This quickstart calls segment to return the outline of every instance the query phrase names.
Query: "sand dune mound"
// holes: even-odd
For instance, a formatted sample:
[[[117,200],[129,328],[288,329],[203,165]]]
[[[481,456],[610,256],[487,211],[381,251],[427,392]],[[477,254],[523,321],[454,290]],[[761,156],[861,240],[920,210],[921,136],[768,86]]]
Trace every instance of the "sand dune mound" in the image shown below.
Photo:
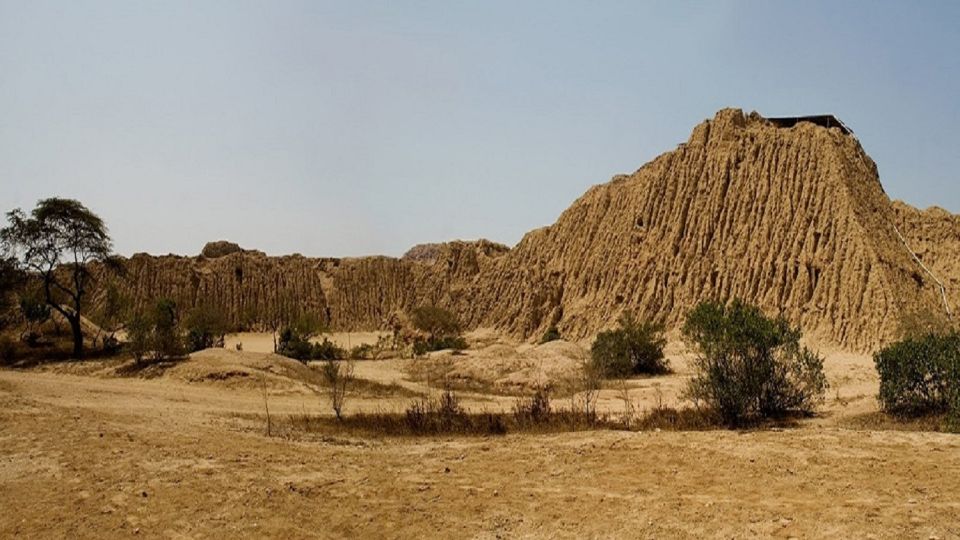
[[[568,385],[588,352],[578,345],[560,340],[540,345],[521,345],[517,347],[499,344],[455,354],[449,350],[431,354],[427,358],[412,360],[413,372],[430,372],[430,382],[436,386],[450,385],[456,388],[488,389],[496,393],[511,394],[529,394],[539,386],[551,386],[557,389]]]
[[[234,387],[260,388],[264,381],[269,389],[311,393],[310,387],[319,384],[319,374],[309,367],[297,361],[276,354],[239,351],[215,348],[192,353],[188,359],[178,363],[173,367],[165,371],[163,376],[192,383],[208,383]]]

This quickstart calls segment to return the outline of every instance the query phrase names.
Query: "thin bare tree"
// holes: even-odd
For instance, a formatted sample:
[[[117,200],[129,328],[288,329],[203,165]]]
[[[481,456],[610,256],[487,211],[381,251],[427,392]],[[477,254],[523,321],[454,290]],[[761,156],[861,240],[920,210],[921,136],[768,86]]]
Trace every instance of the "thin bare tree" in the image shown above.
[[[343,420],[342,412],[344,404],[346,400],[347,391],[354,378],[355,364],[353,360],[339,360],[329,359],[323,361],[322,370],[323,377],[329,392],[331,406],[338,420]]]

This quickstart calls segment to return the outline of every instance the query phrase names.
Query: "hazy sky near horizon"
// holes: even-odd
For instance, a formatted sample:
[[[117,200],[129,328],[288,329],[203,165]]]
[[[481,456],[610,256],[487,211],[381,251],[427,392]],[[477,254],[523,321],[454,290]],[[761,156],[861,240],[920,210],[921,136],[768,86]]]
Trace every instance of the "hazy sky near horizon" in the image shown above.
[[[63,196],[80,199],[107,221],[120,254],[139,252],[196,254],[207,240],[226,239],[273,254],[298,253],[317,256],[398,255],[416,243],[484,237],[513,246],[527,230],[549,224],[590,186],[631,171],[687,138],[693,126],[729,105],[771,116],[832,112],[849,124],[878,165],[887,194],[921,207],[935,204],[960,213],[960,2],[772,2],[515,2],[71,1],[0,1],[0,210],[31,208],[40,197]]]

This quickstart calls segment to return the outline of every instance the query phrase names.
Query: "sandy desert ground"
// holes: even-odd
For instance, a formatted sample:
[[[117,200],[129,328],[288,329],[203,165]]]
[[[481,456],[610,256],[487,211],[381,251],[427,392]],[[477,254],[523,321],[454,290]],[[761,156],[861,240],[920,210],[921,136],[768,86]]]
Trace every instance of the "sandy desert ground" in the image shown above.
[[[594,431],[545,435],[509,434],[504,436],[396,438],[331,435],[308,437],[266,435],[262,386],[266,386],[272,418],[295,414],[329,414],[325,401],[311,390],[298,366],[278,367],[269,354],[252,351],[256,336],[243,336],[245,351],[207,351],[163,373],[121,377],[95,362],[50,365],[29,370],[0,373],[0,537],[94,538],[136,536],[152,538],[297,537],[636,538],[690,537],[857,538],[960,538],[960,435],[898,430],[875,420],[877,382],[870,357],[834,353],[827,356],[827,369],[832,385],[823,413],[792,428],[745,431],[667,432]],[[414,395],[437,392],[424,381],[411,380],[406,359],[358,362],[358,376],[393,388],[389,393],[351,397],[346,411],[401,410]],[[642,410],[659,398],[673,404],[687,374],[683,354],[672,354],[676,374],[629,381],[630,397]],[[541,366],[557,351],[521,345],[511,354],[498,348],[507,368],[496,376],[512,381],[512,366],[533,377],[519,358],[538,358]],[[466,405],[473,409],[509,409],[513,396],[463,393]],[[618,393],[605,390],[600,407],[613,414],[623,407]]]

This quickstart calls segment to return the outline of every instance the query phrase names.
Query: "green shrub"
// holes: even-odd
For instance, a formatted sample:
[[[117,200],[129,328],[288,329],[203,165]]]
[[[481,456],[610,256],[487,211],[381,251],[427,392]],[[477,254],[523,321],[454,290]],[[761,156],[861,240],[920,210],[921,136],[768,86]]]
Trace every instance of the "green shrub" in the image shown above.
[[[162,360],[185,355],[185,350],[176,303],[169,299],[160,299],[154,307],[153,320],[153,338],[152,347],[155,360]]]
[[[143,314],[137,313],[126,323],[127,341],[127,347],[136,362],[140,363],[145,357],[150,350],[150,345],[152,330],[152,326],[149,321],[148,317]]]
[[[38,346],[42,335],[40,331],[44,323],[51,319],[51,310],[50,305],[40,298],[34,291],[23,296],[20,300],[20,311],[23,319],[27,325],[27,329],[23,337],[23,341],[31,347]]]
[[[102,303],[91,315],[105,333],[102,339],[102,351],[107,355],[112,355],[120,351],[120,340],[115,336],[130,318],[133,305],[131,297],[123,292],[114,281],[110,281],[105,289]]]
[[[186,339],[188,350],[192,352],[214,347],[222,347],[228,327],[227,319],[223,312],[211,305],[198,305],[189,312],[184,323],[187,332]]]
[[[670,371],[663,353],[665,342],[662,325],[647,323],[638,323],[628,311],[620,317],[618,329],[602,332],[598,335],[591,348],[591,357],[594,367],[606,378],[623,378],[639,374],[661,374]]]
[[[51,308],[46,302],[32,297],[23,297],[20,301],[20,308],[24,319],[29,323],[39,325],[47,321],[51,315]]]
[[[411,320],[415,328],[427,335],[414,338],[412,345],[414,356],[420,356],[428,352],[447,349],[462,350],[468,347],[466,340],[461,335],[461,325],[453,313],[444,309],[432,306],[422,306],[413,311]]]
[[[141,312],[135,312],[127,324],[127,345],[135,360],[139,363],[149,355],[154,361],[159,361],[182,356],[186,353],[176,303],[169,299],[162,298],[155,303],[151,310],[145,313]]]
[[[791,327],[783,317],[768,318],[757,307],[736,300],[728,306],[715,302],[704,302],[695,307],[688,315],[683,331],[685,337],[698,353],[693,363],[694,374],[686,390],[687,397],[712,409],[726,424],[736,426],[752,421],[781,416],[790,413],[811,413],[823,398],[827,387],[822,358],[810,350],[799,345],[800,331]]]
[[[562,339],[562,337],[557,327],[555,326],[550,326],[546,331],[541,338],[540,344],[542,344]]]
[[[321,342],[313,344],[312,353],[312,358],[318,360],[337,360],[346,358],[347,354],[345,350],[326,338],[324,338]]]
[[[287,328],[281,331],[277,350],[278,354],[304,362],[313,358],[313,345],[307,340],[300,337]]]
[[[305,362],[311,360],[335,360],[347,358],[347,352],[325,337],[321,342],[313,343],[299,334],[293,328],[286,328],[280,334],[277,352],[282,355]]]
[[[960,334],[955,332],[947,334],[929,334],[922,337],[906,338],[882,349],[873,356],[880,379],[879,399],[884,410],[892,414],[908,416],[926,414],[950,413],[955,418],[960,415]]]

